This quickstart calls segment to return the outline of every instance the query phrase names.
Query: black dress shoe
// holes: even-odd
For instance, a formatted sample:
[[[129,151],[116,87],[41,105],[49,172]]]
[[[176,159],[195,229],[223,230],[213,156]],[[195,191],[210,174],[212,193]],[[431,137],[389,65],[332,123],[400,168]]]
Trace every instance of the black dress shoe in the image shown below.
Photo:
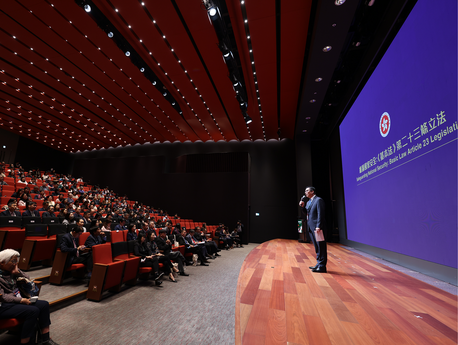
[[[169,279],[169,280],[174,283],[178,283],[177,282],[176,280],[171,278],[170,276]]]
[[[313,268],[312,271],[313,272],[323,273],[327,273],[327,271],[325,267],[315,267],[317,268]]]
[[[218,257],[222,255],[219,254],[215,253],[215,257]]]
[[[188,276],[190,275],[184,272],[180,272],[179,275],[182,276]]]
[[[156,280],[155,283],[156,286],[160,286],[162,283],[162,281],[158,280]]]
[[[319,266],[314,265],[316,266],[309,266],[309,269],[313,269],[312,270],[318,267]]]
[[[210,266],[204,262],[203,262],[199,265],[204,266]]]

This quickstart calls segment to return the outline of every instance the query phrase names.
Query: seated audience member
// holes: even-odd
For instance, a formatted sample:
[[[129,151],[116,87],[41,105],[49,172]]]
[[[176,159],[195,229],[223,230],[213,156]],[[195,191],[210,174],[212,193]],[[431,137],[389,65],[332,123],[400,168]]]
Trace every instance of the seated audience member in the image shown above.
[[[19,211],[17,211],[17,202],[14,200],[10,200],[7,205],[8,206],[8,210],[6,210],[0,213],[0,216],[15,217],[21,217],[21,215]]]
[[[224,227],[222,224],[216,229],[215,234],[215,236],[219,237],[219,241],[222,241],[226,250],[234,248],[233,247],[233,241],[231,237],[225,232]]]
[[[18,201],[18,206],[27,206],[27,204],[29,200],[29,198],[27,194],[25,193],[23,193],[20,198],[19,203]]]
[[[155,241],[156,237],[155,232],[148,232],[146,235],[146,246],[153,256],[157,257],[159,262],[163,264],[163,272],[169,276],[169,280],[173,282],[177,282],[176,281],[172,272],[172,271],[177,272],[178,272],[178,268],[177,270],[172,264],[169,258],[165,255],[159,252],[159,250]]]
[[[137,240],[137,238],[136,225],[133,223],[129,225],[128,232],[126,238],[127,241],[136,240]],[[146,234],[145,235],[146,237]]]
[[[175,239],[177,235],[181,235],[181,227],[180,223],[176,223],[175,227],[172,232],[172,236],[173,235]]]
[[[103,233],[107,232],[111,232],[111,223],[112,223],[110,219],[106,218],[108,219],[104,219],[102,229],[101,229]]]
[[[33,336],[37,327],[41,330],[41,340],[40,344],[47,345],[58,345],[50,337],[50,317],[49,304],[47,301],[39,299],[33,304],[29,298],[23,298],[18,288],[17,282],[18,278],[23,277],[30,279],[28,275],[21,271],[17,266],[20,254],[16,251],[11,249],[6,249],[0,252],[0,297],[1,301],[0,312],[0,319],[6,319],[15,318],[23,320],[20,336],[20,340],[21,344],[29,344],[31,340],[35,344]]]
[[[60,208],[60,211],[57,216],[62,219],[61,220],[62,222],[65,218],[66,214],[68,214],[68,210],[66,208],[62,208],[61,210]]]
[[[186,240],[186,231],[184,228],[180,236],[178,236],[178,241],[179,245],[184,245],[185,247],[185,252],[189,252],[195,254],[197,254],[202,266],[208,266],[208,259],[207,261],[204,254],[202,248],[197,246],[193,245]]]
[[[48,196],[47,196],[45,200],[48,202],[48,205],[55,206],[55,203],[52,196],[50,195]]]
[[[209,255],[207,249],[204,242],[200,242],[194,237],[195,233],[195,230],[193,229],[192,228],[186,236],[186,240],[191,244],[195,246],[197,246],[201,248],[203,254],[206,259],[214,259],[214,257]]]
[[[202,230],[200,227],[196,227],[196,230],[194,236],[196,240],[200,242],[204,242],[207,249],[207,252],[215,256],[220,256],[217,252],[221,251],[217,246],[215,242],[207,240],[205,233],[204,234]]]
[[[22,214],[22,216],[33,217],[40,217],[40,216],[39,212],[35,210],[37,205],[35,202],[31,202],[29,201],[28,205],[27,210],[25,210]]]
[[[63,221],[62,220],[62,224],[68,225],[71,224],[76,224],[76,221],[74,217],[74,213],[72,212],[67,212]]]
[[[49,204],[47,211],[43,212],[42,217],[42,218],[51,217],[56,217],[55,213],[54,212],[54,207],[50,205]]]
[[[127,227],[125,225],[125,220],[121,218],[119,218],[119,224],[116,225],[114,230],[118,231],[127,230]]]
[[[82,232],[87,232],[87,230],[85,226],[84,227],[84,222],[82,218],[79,218],[76,222],[77,226],[81,228],[82,230]]]
[[[40,212],[45,211],[47,211],[48,206],[49,206],[47,201],[44,201],[41,208],[37,210]]]
[[[89,225],[91,222],[90,212],[89,211],[85,211],[83,214],[82,220],[83,219],[85,225]]]
[[[180,276],[189,276],[184,271],[184,265],[185,259],[182,254],[178,251],[172,251],[172,245],[171,241],[167,237],[166,230],[162,229],[158,231],[160,236],[155,239],[158,249],[166,256],[171,260],[172,260],[178,264],[178,268]]]
[[[159,279],[163,274],[163,272],[159,272],[159,262],[157,257],[152,255],[152,254],[148,249],[145,242],[147,240],[143,234],[140,234],[135,242],[134,247],[134,255],[141,257],[140,263],[140,267],[152,267],[152,277],[155,281],[156,286],[162,283]]]
[[[139,231],[142,232],[146,235],[150,232],[154,232],[156,235],[156,233],[155,229],[149,230],[149,227],[147,222],[143,222],[142,225],[142,229]]]
[[[165,228],[167,235],[167,236],[171,235],[173,230],[172,227],[172,223],[169,221],[168,220],[165,224],[164,230]]]
[[[230,235],[232,239],[234,244],[238,247],[244,248],[243,247],[241,243],[241,239],[238,231],[236,227]]]
[[[90,234],[86,240],[84,245],[88,248],[92,248],[94,245],[105,244],[107,240],[105,235],[101,230],[99,227],[95,226],[90,228]]]
[[[79,238],[83,230],[81,226],[77,226],[69,233],[64,234],[61,241],[60,246],[61,251],[64,252],[69,253],[67,258],[66,267],[70,266],[71,264],[82,263],[86,265],[87,277],[90,278],[93,264],[92,260],[92,256],[90,252],[90,248],[88,248],[84,245],[79,245]]]
[[[0,185],[8,185],[4,180],[4,174],[1,174],[0,177]]]
[[[40,193],[35,195],[33,199],[36,200],[34,199],[39,200],[44,200],[46,196],[46,195],[45,191],[40,191]]]

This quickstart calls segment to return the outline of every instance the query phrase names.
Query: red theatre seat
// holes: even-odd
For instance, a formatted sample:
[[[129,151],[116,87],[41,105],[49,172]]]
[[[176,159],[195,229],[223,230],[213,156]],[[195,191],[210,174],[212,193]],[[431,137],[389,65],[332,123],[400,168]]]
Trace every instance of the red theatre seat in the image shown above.
[[[137,281],[137,277],[139,269],[140,257],[129,257],[129,253],[128,246],[127,242],[122,241],[112,243],[112,249],[113,261],[125,261],[125,266],[124,273],[122,282],[128,285],[135,285]]]
[[[125,261],[117,261],[113,262],[112,257],[111,243],[104,243],[106,244],[97,245],[92,247],[92,253],[94,265],[93,267],[92,274],[88,289],[87,296],[88,300],[99,301],[102,299],[102,293],[107,290],[114,292],[118,292],[121,287],[125,264]]]

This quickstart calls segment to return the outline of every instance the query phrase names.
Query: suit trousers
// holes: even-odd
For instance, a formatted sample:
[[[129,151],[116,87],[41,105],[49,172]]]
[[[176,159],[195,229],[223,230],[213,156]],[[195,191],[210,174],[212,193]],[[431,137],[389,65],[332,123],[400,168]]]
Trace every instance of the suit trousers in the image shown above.
[[[312,241],[314,245],[317,256],[316,255],[317,263],[317,267],[321,267],[326,268],[327,262],[327,246],[326,241],[322,241],[318,242],[315,237],[315,233],[309,229],[309,234]]]

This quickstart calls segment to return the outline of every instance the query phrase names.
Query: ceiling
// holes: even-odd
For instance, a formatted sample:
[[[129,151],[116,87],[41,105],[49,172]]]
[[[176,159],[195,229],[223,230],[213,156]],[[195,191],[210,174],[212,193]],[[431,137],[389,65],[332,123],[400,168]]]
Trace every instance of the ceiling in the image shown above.
[[[348,0],[338,7],[333,0],[280,0],[212,1],[219,7],[248,104],[246,110],[252,122],[247,124],[221,51],[217,32],[202,0],[92,0],[89,14],[83,7],[85,1],[20,0],[0,2],[0,128],[4,129],[65,152],[74,152],[155,142],[276,140],[314,134],[317,138],[326,136],[337,123],[376,63],[382,47],[402,23],[406,4],[416,1]],[[100,13],[111,29],[96,22],[94,13]],[[327,53],[322,50],[327,46],[333,47]],[[107,31],[114,32],[114,37],[108,37]]]

